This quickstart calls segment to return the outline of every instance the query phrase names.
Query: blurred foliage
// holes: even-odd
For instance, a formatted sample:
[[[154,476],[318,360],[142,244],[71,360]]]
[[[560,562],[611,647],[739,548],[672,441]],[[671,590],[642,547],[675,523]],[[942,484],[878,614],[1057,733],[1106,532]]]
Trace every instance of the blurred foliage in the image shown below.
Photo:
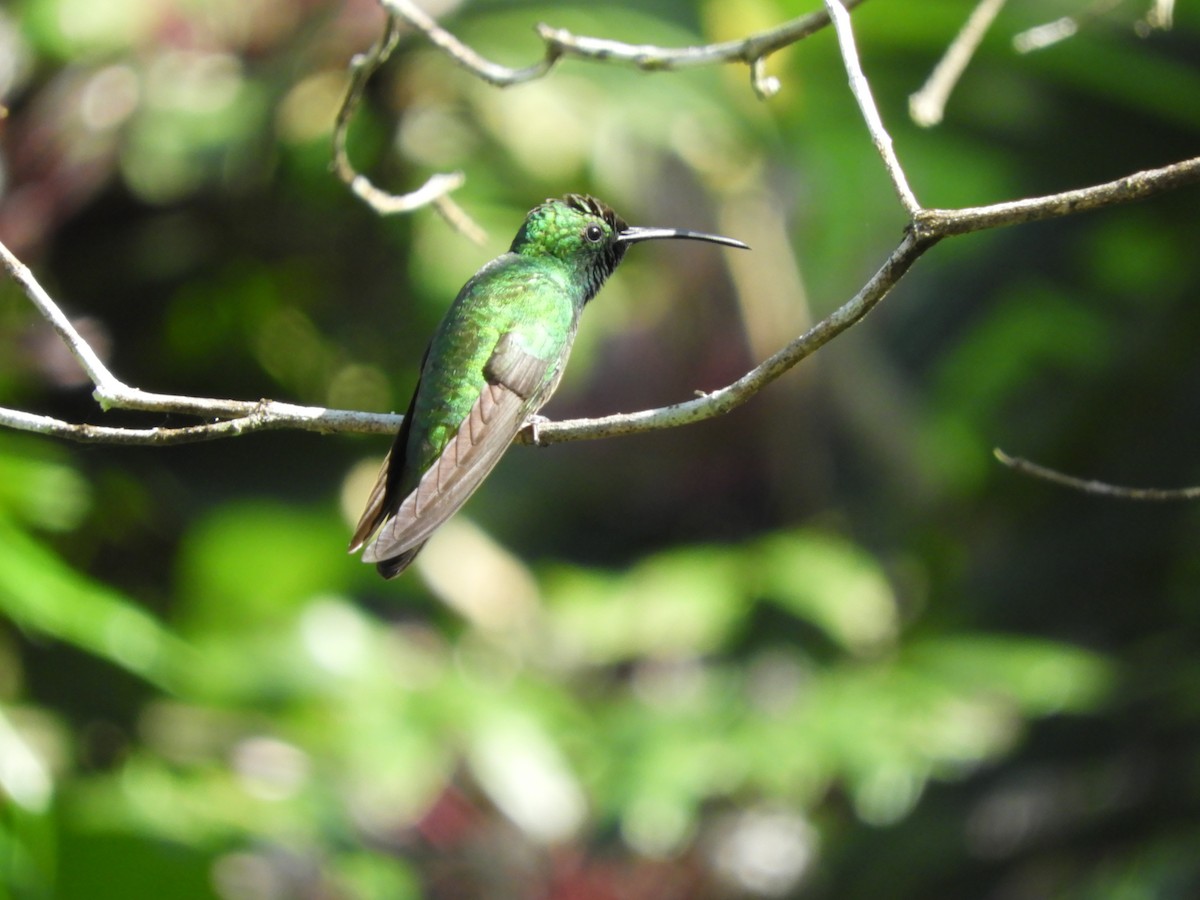
[[[513,451],[469,508],[435,537],[413,573],[386,585],[342,549],[385,442],[281,433],[171,450],[84,447],[0,434],[0,898],[549,898],[794,897],[1184,898],[1200,893],[1198,513],[1190,506],[1138,506],[1078,497],[998,468],[992,445],[1109,481],[1178,486],[1200,480],[1188,434],[1200,409],[1195,191],[1140,205],[948,241],[928,255],[873,317],[725,420],[639,438]],[[592,190],[634,221],[728,232],[756,247],[745,257],[685,245],[637,249],[591,308],[553,415],[594,414],[666,403],[725,384],[857,289],[896,241],[904,221],[849,95],[833,36],[825,32],[768,60],[783,92],[759,102],[742,67],[651,74],[567,60],[547,79],[502,92],[483,85],[413,35],[371,86],[351,132],[351,156],[380,183],[401,191],[437,169],[467,172],[458,199],[490,234],[476,249],[431,212],[379,220],[329,174],[330,131],[351,56],[377,39],[383,16],[373,1],[18,0],[0,11],[0,237],[33,268],[123,379],[150,389],[382,410],[403,407],[427,336],[462,281],[507,245],[526,208],[546,196]],[[1200,14],[1179,3],[1173,30],[1144,32],[1145,4],[1009,3],[969,68],[939,128],[923,132],[905,118],[907,96],[922,83],[973,4],[871,1],[853,13],[867,72],[919,197],[930,206],[975,205],[1083,185],[1193,155],[1200,132]],[[814,8],[786,0],[564,4],[436,3],[445,24],[486,55],[516,65],[538,58],[537,21],[613,39],[678,46],[736,38]],[[134,421],[95,409],[77,367],[8,281],[0,284],[0,393],[3,403],[77,420]],[[1075,38],[1021,57],[1011,36],[1063,14],[1088,15]]]

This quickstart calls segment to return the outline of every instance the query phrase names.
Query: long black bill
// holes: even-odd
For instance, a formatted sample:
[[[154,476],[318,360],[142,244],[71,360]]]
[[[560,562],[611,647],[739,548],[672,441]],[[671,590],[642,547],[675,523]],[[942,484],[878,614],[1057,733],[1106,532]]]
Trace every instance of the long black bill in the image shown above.
[[[661,239],[687,239],[704,241],[744,249],[750,249],[747,244],[732,238],[676,228],[638,227],[628,227],[617,234],[617,243],[634,243],[648,240]]]

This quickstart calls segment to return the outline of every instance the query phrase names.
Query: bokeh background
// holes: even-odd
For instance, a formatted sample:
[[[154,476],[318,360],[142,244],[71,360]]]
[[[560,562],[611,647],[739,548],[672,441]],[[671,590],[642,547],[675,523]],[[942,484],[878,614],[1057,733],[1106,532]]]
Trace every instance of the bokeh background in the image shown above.
[[[741,409],[720,420],[649,436],[515,450],[406,577],[385,584],[343,549],[387,439],[278,432],[173,449],[87,446],[0,432],[0,898],[727,898],[1184,898],[1200,891],[1200,508],[1097,500],[1016,475],[993,461],[994,446],[1082,475],[1156,487],[1200,483],[1194,428],[1200,415],[1198,194],[1192,189],[1090,215],[953,239],[932,250],[873,315]],[[383,13],[368,0],[18,0],[0,7],[0,238],[30,265],[124,381],[154,391],[402,411],[428,334],[464,279],[508,244],[526,209],[544,197],[590,190],[634,222],[726,232],[754,246],[748,255],[685,243],[638,246],[587,313],[569,373],[547,413],[557,418],[655,407],[724,385],[852,295],[898,241],[905,222],[851,98],[831,31],[771,57],[781,93],[759,101],[742,66],[653,74],[568,60],[546,80],[502,91],[483,85],[411,34],[372,84],[350,135],[354,162],[390,190],[412,189],[433,171],[463,169],[468,184],[454,196],[490,235],[475,247],[429,210],[383,220],[330,175],[330,133],[350,57],[378,38]],[[866,70],[918,196],[928,206],[976,205],[1078,187],[1195,155],[1200,144],[1200,12],[1181,2],[1171,31],[1139,26],[1150,4],[1014,0],[1001,14],[935,130],[914,127],[906,107],[974,4],[871,0],[853,13]],[[740,37],[818,6],[785,0],[577,4],[481,1],[428,7],[484,55],[519,66],[540,57],[537,21],[618,40],[675,46]],[[83,422],[181,426],[187,419],[98,411],[78,370],[11,280],[0,282],[0,403]],[[1035,54],[1014,53],[1013,35],[1067,13],[1083,16],[1079,35]]]

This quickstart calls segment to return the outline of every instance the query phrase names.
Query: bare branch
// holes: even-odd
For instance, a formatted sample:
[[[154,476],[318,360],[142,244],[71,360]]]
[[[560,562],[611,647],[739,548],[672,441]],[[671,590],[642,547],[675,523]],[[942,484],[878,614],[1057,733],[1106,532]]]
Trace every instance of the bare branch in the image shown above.
[[[926,127],[938,124],[942,121],[946,102],[989,27],[1007,0],[981,0],[978,4],[923,86],[909,97],[910,115],[917,124]]]
[[[993,452],[998,461],[1017,472],[1092,495],[1128,500],[1162,502],[1200,500],[1200,487],[1189,487],[1174,489],[1138,488],[1119,486],[1096,480],[1078,478],[1034,463],[1025,459],[1011,456],[997,447]]]
[[[0,260],[77,359],[95,386],[93,394],[101,408],[191,415],[223,421],[178,428],[131,429],[74,424],[22,411],[0,409],[0,425],[87,442],[139,444],[162,444],[195,442],[264,430],[285,428],[321,432],[393,433],[403,419],[399,416],[301,406],[269,400],[241,401],[146,392],[123,383],[104,364],[24,264],[19,261],[4,244],[0,242]]]
[[[825,0],[825,4],[835,25],[844,62],[853,92],[876,148],[880,154],[899,198],[910,218],[916,216],[922,208],[912,191],[894,150],[892,139],[884,127],[859,61],[849,17],[841,0]]]
[[[0,242],[0,258],[14,280],[22,286],[26,294],[64,342],[97,388],[97,393],[119,383],[92,349],[37,281],[29,270],[4,244]],[[98,395],[97,400],[103,404],[103,400]]]
[[[765,75],[765,61],[772,53],[801,40],[830,24],[829,14],[820,11],[796,18],[779,26],[732,41],[679,48],[669,48],[652,45],[634,45],[606,39],[576,35],[567,30],[541,24],[536,29],[546,47],[540,62],[521,68],[510,68],[485,58],[444,29],[412,0],[380,0],[386,9],[425,34],[432,43],[473,74],[498,87],[508,87],[544,77],[562,58],[569,57],[588,61],[625,64],[645,71],[667,71],[722,64],[743,63],[750,67],[752,88],[764,99],[776,94],[780,86],[778,79]],[[844,6],[851,9],[865,0],[845,0]]]
[[[0,408],[0,425],[19,430],[37,433],[82,443],[162,446],[202,442],[267,430],[300,430],[324,433],[351,432],[390,434],[398,428],[403,417],[301,407],[293,407],[264,400],[255,405],[254,411],[249,415],[207,424],[178,427],[160,427],[141,429],[74,423],[22,411]],[[286,412],[288,409],[298,410],[299,414]]]
[[[389,58],[400,38],[397,18],[389,14],[383,35],[368,53],[356,55],[349,64],[350,81],[335,120],[332,167],[339,178],[361,199],[381,215],[404,213],[432,204],[452,226],[476,243],[481,245],[486,239],[486,234],[448,194],[466,182],[462,172],[433,174],[419,189],[397,196],[377,187],[368,178],[357,171],[350,160],[346,145],[350,122],[361,101],[365,87],[370,78]]]
[[[913,227],[921,233],[946,237],[983,230],[1066,216],[1110,206],[1127,203],[1200,182],[1200,156],[1159,168],[1137,172],[1113,181],[1057,194],[1002,203],[982,207],[953,210],[924,209],[914,218]]]
[[[548,41],[545,55],[542,60],[528,67],[514,69],[486,59],[441,26],[417,4],[408,0],[380,0],[381,5],[387,10],[390,16],[398,17],[425,34],[429,41],[442,50],[461,66],[494,86],[505,87],[540,78],[549,72],[559,57],[558,51]]]

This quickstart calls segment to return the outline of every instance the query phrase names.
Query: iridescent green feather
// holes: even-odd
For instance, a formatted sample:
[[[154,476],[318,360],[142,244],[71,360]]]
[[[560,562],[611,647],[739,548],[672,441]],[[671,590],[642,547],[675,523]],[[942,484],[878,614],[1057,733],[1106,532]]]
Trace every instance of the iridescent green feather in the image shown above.
[[[582,303],[560,264],[509,253],[488,264],[461,292],[433,337],[423,371],[405,455],[405,470],[398,487],[402,494],[412,490],[422,475],[439,457],[480,395],[485,383],[484,368],[503,334],[512,332],[525,350],[547,362],[545,384],[548,388],[560,372],[573,340]],[[535,409],[548,398],[541,392],[530,405]]]

